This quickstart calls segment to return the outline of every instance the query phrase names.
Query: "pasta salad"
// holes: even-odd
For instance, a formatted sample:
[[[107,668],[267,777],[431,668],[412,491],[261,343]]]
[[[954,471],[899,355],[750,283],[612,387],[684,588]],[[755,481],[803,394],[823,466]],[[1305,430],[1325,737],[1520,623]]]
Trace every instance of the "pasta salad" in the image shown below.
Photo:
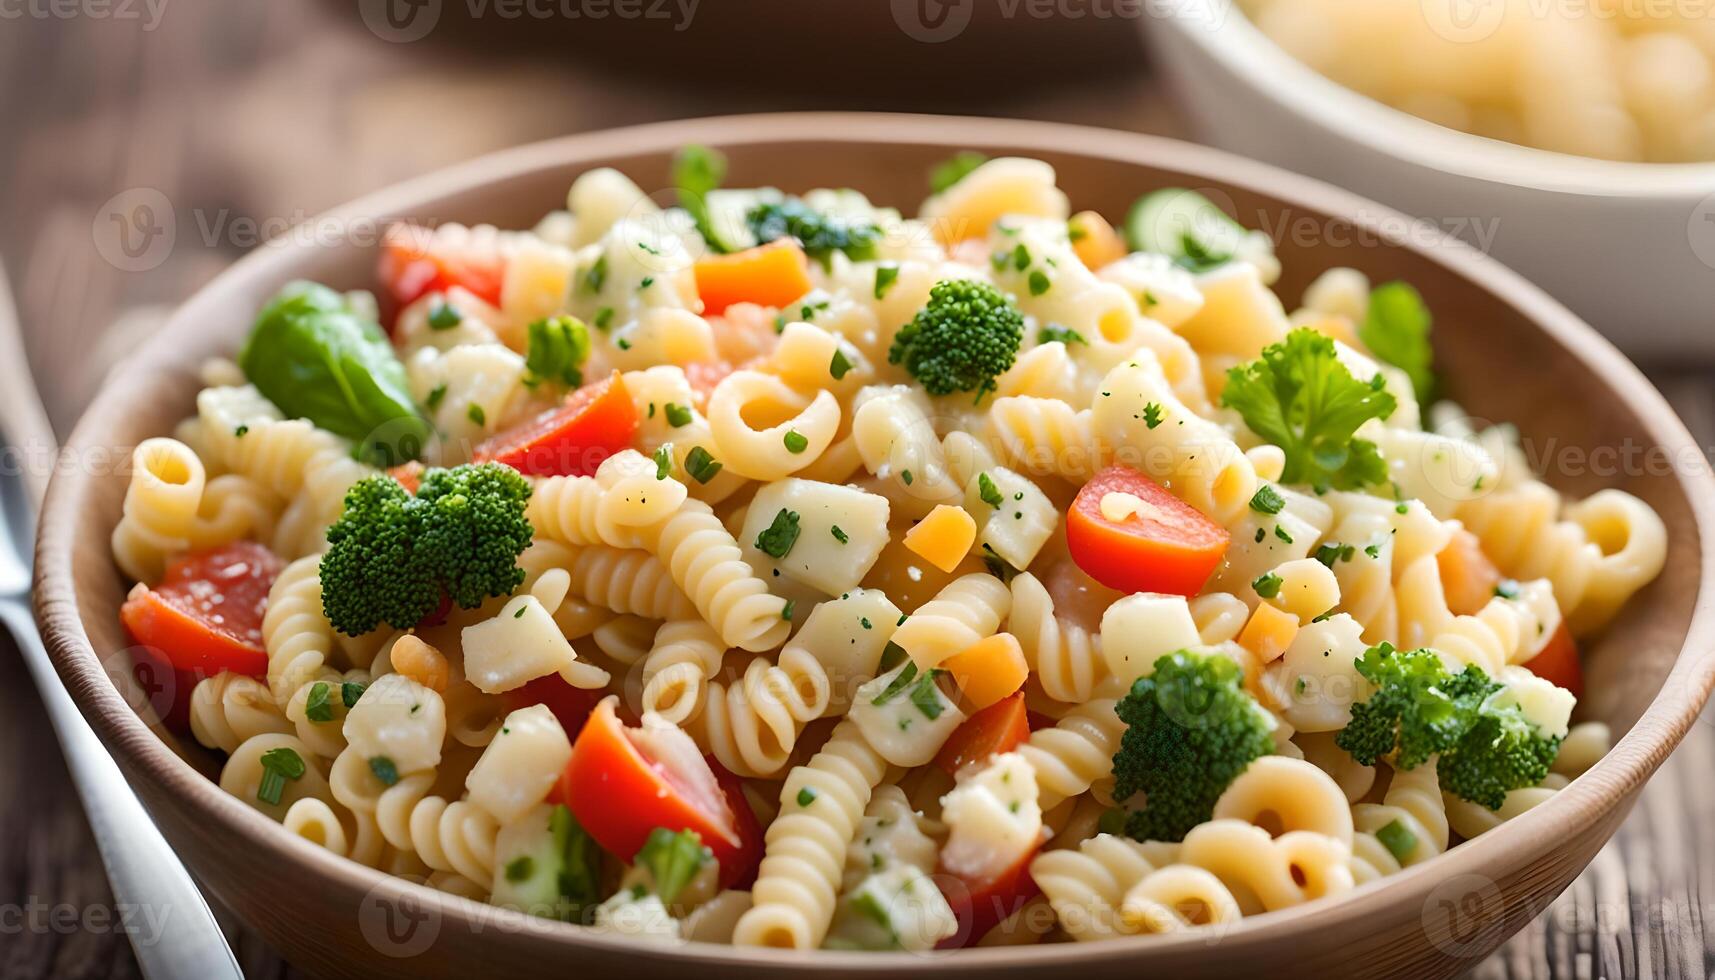
[[[1290,314],[1270,287],[1280,271],[1269,243],[1190,190],[1153,189],[1119,223],[1072,209],[1046,162],[962,154],[939,169],[916,219],[844,190],[727,189],[720,155],[690,146],[673,169],[679,205],[663,209],[619,171],[590,170],[534,230],[400,225],[388,232],[373,294],[291,282],[264,306],[236,359],[208,363],[194,416],[139,447],[112,551],[134,587],[121,612],[142,667],[176,679],[165,720],[223,755],[221,788],[328,851],[447,892],[660,943],[897,950],[1081,940],[1209,927],[1351,890],[1425,860],[1544,801],[1607,751],[1607,728],[1570,720],[1582,683],[1576,640],[1598,630],[1664,566],[1665,528],[1647,504],[1616,489],[1568,501],[1533,475],[1511,429],[1476,426],[1436,394],[1428,305],[1412,287],[1330,269]]]

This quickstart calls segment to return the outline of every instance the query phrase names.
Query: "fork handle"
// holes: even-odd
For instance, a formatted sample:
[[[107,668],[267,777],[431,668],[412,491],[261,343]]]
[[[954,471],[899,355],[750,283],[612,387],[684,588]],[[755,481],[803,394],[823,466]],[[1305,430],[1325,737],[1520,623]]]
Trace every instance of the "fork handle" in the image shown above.
[[[174,980],[191,977],[212,980],[242,980],[243,974],[213,914],[196,885],[70,697],[52,667],[31,614],[20,601],[0,599],[0,615],[35,680],[88,818],[118,906],[135,910],[142,920],[127,932],[144,976],[153,980]]]

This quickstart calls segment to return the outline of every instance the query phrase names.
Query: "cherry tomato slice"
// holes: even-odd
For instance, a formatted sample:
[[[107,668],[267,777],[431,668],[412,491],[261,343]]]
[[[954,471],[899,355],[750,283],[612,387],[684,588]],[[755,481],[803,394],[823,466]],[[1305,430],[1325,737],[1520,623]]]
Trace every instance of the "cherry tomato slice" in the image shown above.
[[[955,774],[967,764],[984,760],[993,755],[1010,751],[1029,736],[1030,730],[1024,692],[1021,690],[977,712],[956,728],[935,758],[935,764],[950,774]]]
[[[1070,553],[1078,567],[1101,584],[1125,593],[1148,592],[1195,596],[1219,563],[1230,540],[1226,530],[1140,472],[1125,466],[1113,466],[1095,475],[1079,492],[1067,517],[1067,540]],[[1115,493],[1132,494],[1142,502],[1137,511],[1115,522],[1102,514],[1102,498]]]
[[[472,457],[479,462],[500,462],[531,476],[592,475],[606,458],[631,446],[641,419],[617,370],[608,379],[581,387],[569,395],[564,404],[506,431],[500,432],[477,446]]]
[[[617,698],[610,696],[599,703],[574,741],[573,754],[556,792],[555,801],[566,803],[580,823],[603,848],[629,862],[656,828],[695,831],[719,861],[722,886],[751,874],[762,856],[761,828],[747,826],[743,814],[747,807],[742,797],[732,799],[733,783],[723,785],[713,768],[699,774],[689,769],[708,764],[701,755],[681,754],[671,759],[651,759],[636,742],[642,733],[626,729],[615,713]]]
[[[268,662],[260,630],[269,591],[284,563],[266,547],[253,542],[238,542],[222,547],[185,556],[167,565],[162,581],[153,588],[138,583],[120,610],[121,620],[140,650],[133,652],[137,676],[144,688],[160,694],[158,707],[168,724],[183,730],[191,691],[199,680],[226,670],[259,678],[266,675]]]

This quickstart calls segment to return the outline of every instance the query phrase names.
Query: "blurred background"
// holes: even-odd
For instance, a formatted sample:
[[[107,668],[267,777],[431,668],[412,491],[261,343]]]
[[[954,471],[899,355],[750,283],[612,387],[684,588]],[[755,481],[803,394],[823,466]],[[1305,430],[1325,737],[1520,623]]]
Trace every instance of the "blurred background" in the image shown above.
[[[682,117],[772,110],[867,109],[1051,119],[1178,136],[1194,136],[1144,54],[1141,1],[954,0],[530,0],[0,0],[0,252],[19,303],[29,354],[53,422],[63,438],[111,365],[151,333],[165,312],[245,252],[331,205],[496,148],[582,131]],[[1625,828],[1581,880],[1505,950],[1476,969],[1479,976],[1706,976],[1715,944],[1715,797],[1703,789],[1715,764],[1715,735],[1701,725],[1648,788]],[[15,656],[0,656],[0,977],[133,976],[136,968],[54,743]],[[1662,362],[1652,372],[1704,445],[1715,445],[1715,384],[1703,369]],[[241,961],[255,977],[290,975],[273,953],[233,926]]]

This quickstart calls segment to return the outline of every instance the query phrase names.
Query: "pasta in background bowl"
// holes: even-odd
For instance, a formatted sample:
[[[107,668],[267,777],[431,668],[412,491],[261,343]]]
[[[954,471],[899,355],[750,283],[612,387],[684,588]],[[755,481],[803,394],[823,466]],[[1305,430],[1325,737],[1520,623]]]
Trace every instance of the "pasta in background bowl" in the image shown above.
[[[1583,69],[1596,55],[1567,59],[1559,44],[1602,46],[1625,5],[1391,0],[1309,15],[1328,6],[1307,0],[1277,3],[1186,0],[1162,16],[1147,18],[1146,37],[1201,139],[1215,145],[1323,179],[1386,203],[1487,251],[1550,292],[1632,354],[1660,356],[1710,349],[1705,312],[1715,297],[1715,222],[1715,163],[1640,163],[1571,155],[1453,130],[1394,105],[1496,136],[1541,131],[1524,142],[1626,146],[1635,126],[1604,86],[1607,74]],[[1639,49],[1642,68],[1667,69],[1649,46],[1673,50],[1692,44],[1664,31]],[[1279,45],[1245,15],[1284,37]],[[1572,10],[1558,34],[1555,11]],[[1691,79],[1674,70],[1670,76],[1695,89]],[[1602,122],[1571,121],[1583,111]],[[1529,49],[1544,61],[1534,67],[1525,53]]]
[[[1690,721],[1709,689],[1710,663],[1678,655],[1695,621],[1707,481],[1671,413],[1633,370],[1561,310],[1495,265],[1453,245],[1304,249],[1245,231],[1246,216],[1309,210],[1348,223],[1364,205],[1328,188],[1187,146],[1068,127],[899,117],[757,117],[660,126],[528,147],[352,206],[347,219],[438,223],[382,246],[382,286],[401,302],[387,311],[352,290],[374,289],[377,249],[347,244],[257,254],[193,301],[93,409],[71,444],[136,448],[132,473],[62,475],[43,526],[41,609],[61,670],[203,880],[297,962],[326,974],[557,970],[555,956],[665,971],[690,959],[722,970],[1060,969],[1235,964],[1308,929],[1354,937],[1296,953],[1288,971],[1454,973],[1577,874]],[[233,635],[193,644],[206,678],[153,692],[150,719],[186,710],[193,739],[145,724],[107,677],[189,596],[220,586]],[[1470,416],[1516,418],[1531,439],[1642,447],[1683,463],[1670,473],[1569,474],[1549,490],[1508,432]],[[1395,733],[1389,708],[1421,678],[1464,691],[1460,722]],[[346,396],[318,401],[314,385],[281,383],[306,336],[337,346]],[[1434,369],[1465,411],[1420,402],[1424,303],[1436,318]],[[1479,942],[1434,916],[1436,890],[1471,896],[1488,930]],[[917,223],[923,175],[957,149],[995,159],[939,177]],[[1501,725],[1520,754],[1505,766],[1464,740]],[[693,205],[683,214],[644,203],[644,189],[680,185]],[[1588,667],[1578,718],[1553,681]],[[428,938],[376,928],[405,904]],[[577,926],[470,901],[567,913]],[[728,192],[698,142],[729,157]],[[1541,381],[1507,373],[1506,363],[1541,364]]]

